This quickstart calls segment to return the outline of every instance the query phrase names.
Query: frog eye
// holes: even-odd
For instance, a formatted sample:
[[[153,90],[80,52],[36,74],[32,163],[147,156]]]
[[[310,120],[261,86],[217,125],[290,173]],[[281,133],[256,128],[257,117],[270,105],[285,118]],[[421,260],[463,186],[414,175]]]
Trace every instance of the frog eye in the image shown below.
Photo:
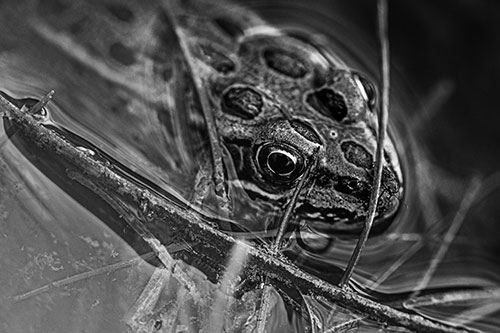
[[[276,183],[282,184],[291,182],[297,179],[304,172],[304,159],[300,153],[294,148],[286,144],[270,143],[261,145],[257,150],[255,159],[257,166],[266,180]]]

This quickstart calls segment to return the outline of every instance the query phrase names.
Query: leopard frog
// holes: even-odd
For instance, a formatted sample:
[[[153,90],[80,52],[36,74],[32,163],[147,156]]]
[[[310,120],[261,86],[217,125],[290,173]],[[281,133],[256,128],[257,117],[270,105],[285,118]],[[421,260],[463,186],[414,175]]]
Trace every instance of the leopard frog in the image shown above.
[[[358,233],[366,215],[371,187],[377,131],[376,88],[368,79],[353,71],[331,52],[300,36],[274,28],[254,13],[229,3],[202,1],[92,1],[41,0],[19,5],[42,46],[31,47],[49,49],[49,60],[39,62],[40,71],[63,79],[52,81],[48,88],[56,90],[62,105],[81,125],[91,127],[99,119],[99,129],[91,131],[104,148],[130,147],[114,156],[158,184],[173,185],[185,197],[192,197],[203,190],[204,179],[217,168],[217,159],[207,157],[207,150],[219,144],[224,173],[214,175],[216,182],[224,182],[229,201],[243,195],[244,199],[232,204],[234,219],[265,224],[261,229],[269,229],[273,223],[261,221],[266,215],[276,216],[282,213],[302,178],[307,174],[294,208],[294,220],[313,229],[331,233]],[[398,156],[391,138],[385,142],[385,161],[376,227],[387,225],[396,214],[403,196],[403,181]],[[175,185],[187,179],[194,187]],[[247,218],[251,206],[258,218]],[[88,98],[84,102],[77,97],[86,94]],[[210,138],[210,125],[215,134]]]

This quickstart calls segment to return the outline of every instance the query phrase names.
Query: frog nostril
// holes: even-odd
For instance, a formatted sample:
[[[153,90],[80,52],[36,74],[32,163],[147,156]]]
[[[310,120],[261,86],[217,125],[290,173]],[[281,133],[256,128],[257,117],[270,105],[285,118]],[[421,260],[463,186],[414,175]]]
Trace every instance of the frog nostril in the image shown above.
[[[370,188],[369,184],[361,180],[352,177],[346,176],[342,176],[337,179],[337,181],[334,186],[335,190],[347,194],[352,195],[364,201],[368,200],[370,193]]]
[[[264,50],[263,55],[262,55],[267,65],[274,70],[282,74],[290,77],[296,79],[303,77],[307,74],[307,68],[303,61],[299,57],[294,54],[284,50],[276,48],[268,48]]]
[[[322,114],[339,122],[343,120],[347,115],[347,106],[344,97],[330,88],[323,88],[307,94],[306,98],[306,102],[308,105]]]
[[[295,169],[297,164],[297,160],[294,156],[287,152],[278,150],[270,153],[268,157],[267,164],[270,170],[281,176],[286,176],[291,174]]]

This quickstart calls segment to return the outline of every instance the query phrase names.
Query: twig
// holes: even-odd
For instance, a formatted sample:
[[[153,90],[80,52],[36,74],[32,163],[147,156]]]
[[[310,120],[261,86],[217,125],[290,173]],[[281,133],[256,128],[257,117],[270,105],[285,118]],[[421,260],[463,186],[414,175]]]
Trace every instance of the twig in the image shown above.
[[[286,229],[288,225],[293,212],[295,208],[298,196],[304,186],[305,182],[309,179],[309,174],[315,167],[317,161],[316,150],[313,154],[312,160],[310,164],[307,168],[296,188],[288,204],[280,222],[279,230],[271,248],[271,252],[278,252],[281,248],[281,243]]]
[[[298,196],[307,180],[309,179],[309,175],[311,171],[317,163],[316,152],[315,150],[311,163],[310,163],[294,191],[292,196],[281,219],[277,235],[271,247],[271,253],[276,254],[281,248],[281,243],[296,204]],[[270,297],[271,289],[268,285],[268,280],[266,279],[263,286],[260,307],[257,317],[257,327],[256,329],[257,333],[263,333],[265,330],[266,320],[270,306]]]
[[[119,167],[95,158],[78,150],[77,146],[51,129],[43,126],[30,115],[22,112],[0,96],[0,108],[8,109],[12,126],[19,130],[17,144],[21,144],[60,167],[60,163],[80,174],[101,191],[144,216],[146,220],[137,222],[142,224],[163,244],[172,244],[181,239],[189,244],[198,244],[196,253],[185,251],[183,259],[209,276],[215,273],[220,274],[224,268],[231,250],[237,242],[234,238],[210,226],[212,219],[199,212],[187,210],[175,200],[160,194],[130,180],[118,171]],[[279,254],[273,255],[256,247],[249,246],[247,263],[243,276],[251,282],[262,281],[263,277],[267,277],[272,285],[279,289],[294,285],[302,294],[319,297],[345,308],[353,310],[381,323],[387,323],[420,332],[473,332],[470,328],[453,326],[428,319],[416,314],[411,314],[374,301],[364,297],[348,289],[341,289],[299,269]],[[68,175],[63,173],[55,175],[68,181]],[[204,264],[207,260],[211,265]]]
[[[355,267],[359,260],[362,251],[368,238],[376,213],[381,184],[381,180],[383,168],[383,161],[384,145],[388,120],[389,97],[390,81],[389,54],[387,18],[387,0],[378,0],[378,16],[379,36],[381,48],[382,72],[382,94],[380,111],[378,115],[378,125],[379,129],[378,133],[376,155],[375,170],[369,204],[368,212],[363,230],[353,252],[339,284],[340,288],[345,288],[349,282]]]
[[[48,284],[38,288],[34,289],[22,294],[11,296],[11,299],[16,302],[24,300],[48,291],[55,288],[59,288],[63,286],[106,273],[107,273],[129,267],[154,257],[154,252],[149,252],[149,253],[133,259],[113,264],[82,273],[71,276]]]
[[[51,100],[56,91],[52,90],[50,92],[46,94],[43,98],[30,109],[30,112],[34,114],[38,114]]]

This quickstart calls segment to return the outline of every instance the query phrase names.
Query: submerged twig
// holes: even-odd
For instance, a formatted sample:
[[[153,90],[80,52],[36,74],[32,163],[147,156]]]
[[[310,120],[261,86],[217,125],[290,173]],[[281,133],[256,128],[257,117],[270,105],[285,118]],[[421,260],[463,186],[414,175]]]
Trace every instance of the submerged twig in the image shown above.
[[[382,93],[380,105],[380,111],[378,114],[378,130],[377,145],[375,161],[375,170],[369,204],[368,212],[363,230],[340,281],[339,286],[345,289],[359,260],[362,251],[368,238],[376,213],[381,184],[384,159],[384,146],[388,121],[389,96],[390,82],[389,49],[387,19],[387,0],[378,0],[378,18],[379,36],[381,49]]]
[[[103,274],[129,267],[153,258],[155,255],[154,251],[148,253],[133,259],[113,264],[82,273],[76,274],[72,276],[56,281],[50,283],[22,294],[11,296],[11,300],[18,302],[35,296],[48,291],[52,289],[58,288],[86,279]]]
[[[484,300],[500,302],[500,288],[484,288],[486,289],[458,290],[450,292],[439,293],[435,293],[423,296],[413,298],[405,302],[404,301],[404,306],[412,309],[420,307],[435,305],[450,304],[458,303],[466,301],[475,301]]]
[[[463,309],[470,301],[473,308],[464,310],[447,320],[456,324],[464,325],[477,320],[493,313],[500,311],[500,288],[484,288],[486,289],[460,290],[442,293],[435,293],[410,299],[402,304],[407,308],[412,309],[417,309],[427,307],[444,305],[449,306],[457,305],[459,309]]]
[[[417,286],[415,287],[413,296],[418,295],[420,291],[424,289],[428,284],[439,264],[445,256],[450,245],[453,241],[465,218],[467,212],[471,207],[472,204],[475,200],[482,183],[477,179],[473,179],[470,185],[450,226],[443,238],[442,242],[436,253],[432,259],[424,275]]]
[[[431,90],[424,99],[423,106],[418,110],[413,118],[410,122],[412,128],[416,130],[420,129],[437,115],[439,110],[442,110],[445,103],[449,101],[453,93],[455,88],[455,84],[452,80],[448,79],[442,79],[435,83]]]

